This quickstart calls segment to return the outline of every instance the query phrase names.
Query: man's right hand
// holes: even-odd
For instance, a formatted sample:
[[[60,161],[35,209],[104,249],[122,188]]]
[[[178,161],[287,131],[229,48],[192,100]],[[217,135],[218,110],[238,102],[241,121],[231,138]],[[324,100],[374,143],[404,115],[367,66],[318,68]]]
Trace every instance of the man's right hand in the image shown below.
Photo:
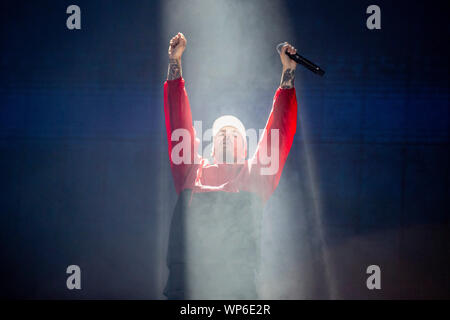
[[[182,33],[181,34],[180,32],[176,35],[170,40],[169,47],[168,51],[169,59],[173,59],[180,60],[183,53],[186,47],[187,41],[185,37]]]
[[[181,33],[179,33],[170,40],[168,52],[169,60],[168,76],[167,77],[168,80],[174,80],[182,77],[181,57],[186,47],[187,42],[185,36]]]

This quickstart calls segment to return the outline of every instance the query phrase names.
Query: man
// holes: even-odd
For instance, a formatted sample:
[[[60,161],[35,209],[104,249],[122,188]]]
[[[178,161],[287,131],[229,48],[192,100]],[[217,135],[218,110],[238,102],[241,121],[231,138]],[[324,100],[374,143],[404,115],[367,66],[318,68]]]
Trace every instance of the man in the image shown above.
[[[213,164],[209,164],[197,153],[191,112],[182,74],[181,58],[187,43],[186,38],[181,32],[171,39],[168,51],[169,59],[168,77],[164,85],[164,105],[170,163],[178,199],[172,219],[167,259],[169,277],[164,292],[168,299],[257,299],[256,277],[258,273],[260,231],[263,206],[278,185],[282,170],[292,144],[297,122],[297,104],[294,83],[296,63],[287,56],[286,51],[295,55],[296,49],[288,44],[283,46],[280,56],[283,68],[280,87],[276,91],[271,112],[262,137],[255,153],[249,160],[245,160],[247,149],[245,129],[241,122],[233,116],[218,117],[213,126]],[[187,139],[190,147],[188,161],[174,161],[173,151],[177,144],[182,142],[172,138],[172,134],[177,128],[189,133],[191,139]],[[276,155],[276,171],[270,174],[264,173],[267,163],[260,159],[270,151]],[[277,147],[277,152],[273,152],[272,147]],[[279,139],[272,140],[272,134]]]

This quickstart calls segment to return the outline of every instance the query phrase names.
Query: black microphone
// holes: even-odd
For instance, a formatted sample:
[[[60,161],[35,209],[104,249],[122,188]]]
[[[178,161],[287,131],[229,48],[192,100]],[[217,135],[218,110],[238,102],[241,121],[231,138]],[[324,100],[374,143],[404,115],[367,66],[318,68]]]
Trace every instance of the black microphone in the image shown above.
[[[325,71],[315,64],[297,53],[293,55],[287,52],[286,53],[289,57],[289,58],[302,65],[313,72],[321,76],[325,75]],[[277,45],[276,49],[280,55],[281,52],[281,48],[287,43],[285,42],[284,42]]]

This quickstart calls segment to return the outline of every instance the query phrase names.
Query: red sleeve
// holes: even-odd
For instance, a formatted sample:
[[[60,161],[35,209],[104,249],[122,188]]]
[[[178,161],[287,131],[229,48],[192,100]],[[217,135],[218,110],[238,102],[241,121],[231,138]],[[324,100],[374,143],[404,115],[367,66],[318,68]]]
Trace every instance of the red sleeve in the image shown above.
[[[267,122],[265,128],[263,135],[260,140],[254,156],[250,161],[251,164],[250,175],[252,187],[266,202],[278,185],[284,165],[286,161],[293,142],[297,124],[297,101],[295,88],[286,89],[278,88],[273,99],[273,106]],[[278,139],[276,139],[276,134],[273,129],[278,129]],[[267,157],[271,159],[271,163],[267,164]],[[277,146],[276,140],[278,140],[278,148],[275,150]],[[275,155],[278,150],[278,156]]]
[[[194,147],[195,143],[195,137],[190,106],[185,86],[185,82],[183,78],[179,78],[174,80],[167,80],[164,84],[164,103],[165,121],[167,134],[169,158],[176,191],[179,193],[185,188],[193,185],[195,180],[196,164],[194,164],[194,159],[197,155]],[[184,138],[180,137],[179,141],[172,141],[172,133],[177,129],[184,129],[189,133],[190,157],[190,162],[186,163],[175,164],[172,158],[172,150],[178,143],[182,143]],[[182,157],[183,150],[179,153]]]

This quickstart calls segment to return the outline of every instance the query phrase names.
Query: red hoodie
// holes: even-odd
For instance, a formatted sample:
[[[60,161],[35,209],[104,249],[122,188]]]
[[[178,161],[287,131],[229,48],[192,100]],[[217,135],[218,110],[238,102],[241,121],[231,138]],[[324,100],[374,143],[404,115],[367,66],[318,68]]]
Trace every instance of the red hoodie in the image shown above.
[[[246,191],[258,194],[266,202],[277,186],[286,160],[292,144],[297,122],[297,104],[295,88],[287,89],[278,88],[273,99],[273,106],[268,120],[266,124],[264,134],[258,145],[257,149],[254,155],[242,165],[236,164],[206,164],[200,159],[200,164],[174,164],[171,160],[171,168],[176,190],[178,194],[185,189],[189,189],[198,192],[224,191],[233,192]],[[174,144],[179,143],[171,141],[171,135],[174,130],[181,128],[186,129],[194,138],[194,132],[191,111],[183,77],[173,80],[167,80],[164,85],[164,105],[169,157],[170,158]],[[261,167],[259,159],[260,153],[266,152],[265,148],[270,150],[271,136],[272,129],[279,129],[279,163],[277,172],[272,175],[262,175],[260,171]],[[195,149],[195,139],[191,139],[192,144],[191,148],[192,162],[194,163],[194,157],[200,157]]]
[[[164,85],[164,105],[170,163],[176,190],[179,195],[172,218],[167,259],[169,274],[164,293],[170,299],[257,299],[256,278],[258,274],[260,255],[260,235],[263,206],[277,187],[283,168],[292,144],[297,122],[297,105],[295,89],[277,89],[273,102],[273,106],[262,137],[253,156],[242,164],[206,164],[195,149],[195,139],[191,138],[191,164],[176,164],[171,160],[172,149],[178,143],[171,140],[171,133],[177,129],[186,129],[194,138],[194,132],[190,107],[183,79],[167,80]],[[261,174],[262,165],[259,156],[266,153],[270,148],[272,129],[279,129],[279,156],[278,170],[272,175]],[[194,163],[194,156],[201,161]]]

